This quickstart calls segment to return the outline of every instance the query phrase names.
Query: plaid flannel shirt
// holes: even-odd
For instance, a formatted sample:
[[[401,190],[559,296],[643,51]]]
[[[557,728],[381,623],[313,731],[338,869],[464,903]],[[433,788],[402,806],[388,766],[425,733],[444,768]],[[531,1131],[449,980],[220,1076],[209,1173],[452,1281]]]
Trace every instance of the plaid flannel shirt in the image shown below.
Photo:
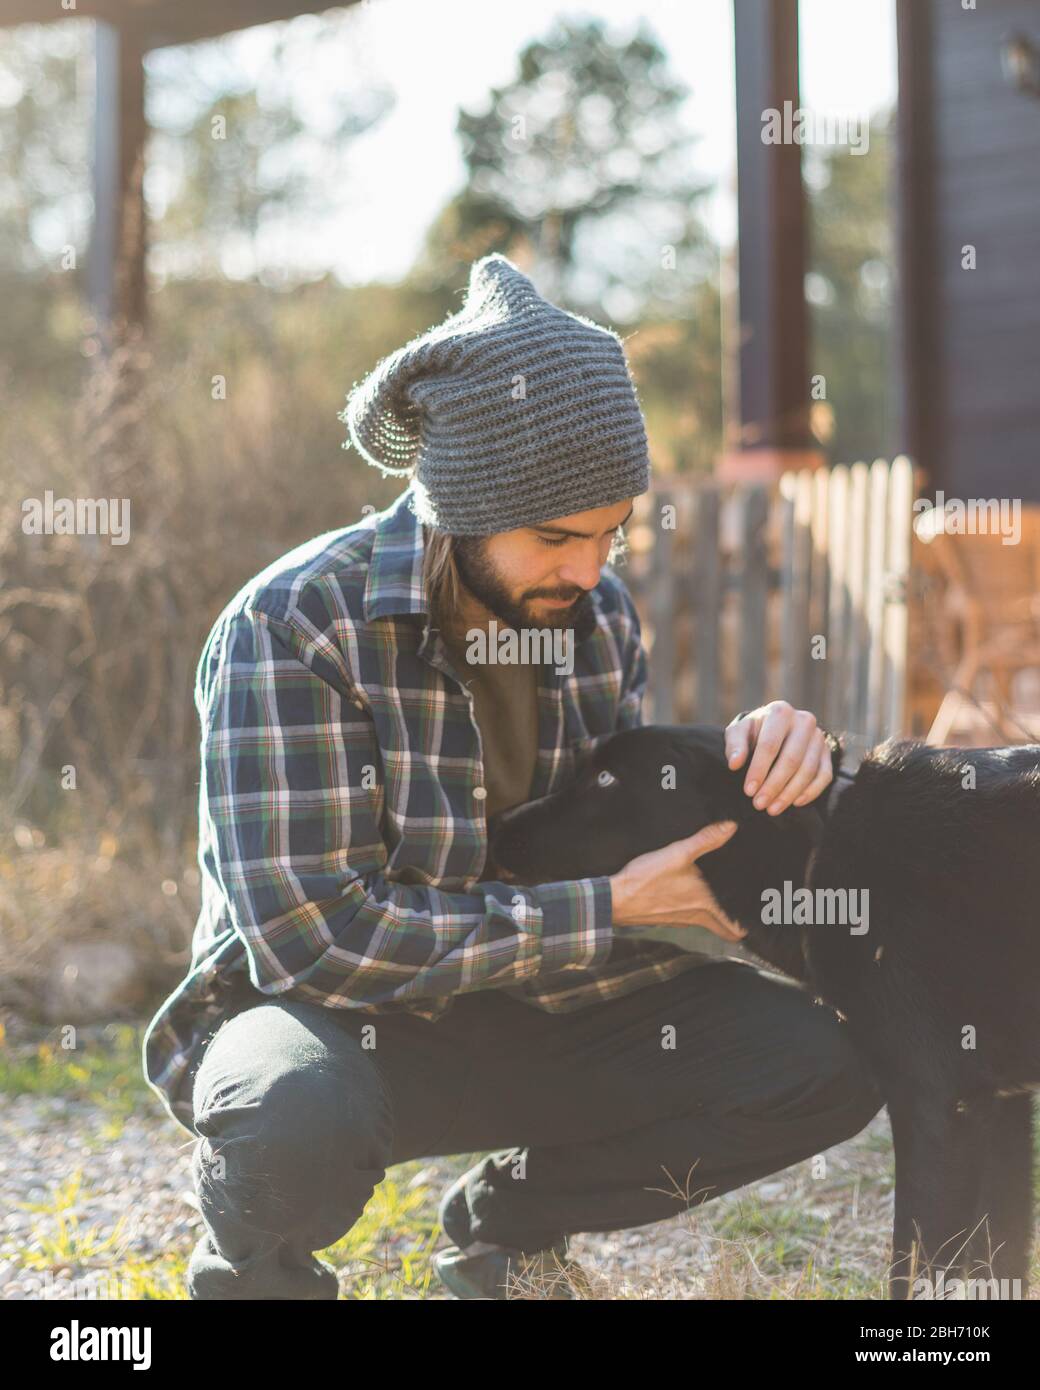
[[[187,975],[152,1018],[141,1045],[144,1076],[171,1116],[193,1133],[190,1088],[182,1086],[198,1050],[223,1019],[235,978],[263,994],[372,1013],[406,1009],[433,1021],[445,1013],[458,993],[497,987],[551,1013],[582,1008],[664,980],[700,961],[679,947],[613,933],[608,877],[523,886],[479,879],[487,854],[481,741],[471,702],[438,631],[429,627],[422,581],[423,534],[407,488],[387,510],[299,546],[249,582],[219,616],[203,648],[194,691],[202,731],[198,850],[202,898]],[[538,750],[531,795],[539,798],[567,783],[577,756],[614,731],[640,724],[648,668],[635,607],[622,581],[605,566],[585,622],[575,629],[573,673],[560,677],[551,665],[538,667]]]

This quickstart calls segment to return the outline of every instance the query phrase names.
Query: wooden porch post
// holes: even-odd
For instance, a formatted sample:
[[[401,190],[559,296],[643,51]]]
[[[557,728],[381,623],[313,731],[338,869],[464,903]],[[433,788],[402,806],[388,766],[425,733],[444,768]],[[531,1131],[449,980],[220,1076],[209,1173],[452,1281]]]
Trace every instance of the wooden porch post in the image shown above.
[[[145,278],[146,222],[143,187],[146,128],[144,109],[143,47],[135,30],[119,28],[104,21],[95,21],[95,69],[96,77],[93,185],[95,208],[87,268],[87,291],[104,341],[125,336],[145,324]]]
[[[935,96],[932,66],[933,57],[930,6],[912,5],[906,0],[896,0],[899,88],[897,114],[896,223],[899,291],[895,299],[896,352],[893,357],[896,376],[895,398],[898,404],[898,450],[909,455],[934,487],[943,483],[938,433],[943,414],[938,394],[938,333],[940,280],[937,254],[934,130]]]
[[[787,469],[817,466],[824,461],[809,430],[810,395],[807,316],[804,294],[806,239],[800,146],[795,143],[764,143],[764,112],[775,109],[783,119],[787,101],[793,114],[799,109],[798,36],[798,0],[734,0],[738,176],[739,314],[734,355],[737,361],[739,414],[718,471],[726,479],[769,481]]]

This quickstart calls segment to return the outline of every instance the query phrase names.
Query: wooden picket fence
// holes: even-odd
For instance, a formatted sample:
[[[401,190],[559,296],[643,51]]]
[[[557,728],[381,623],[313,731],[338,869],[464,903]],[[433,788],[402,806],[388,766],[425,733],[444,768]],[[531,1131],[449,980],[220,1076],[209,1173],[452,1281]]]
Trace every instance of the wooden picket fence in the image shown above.
[[[640,499],[629,532],[632,550],[620,571],[639,607],[652,670],[646,718],[657,722],[725,722],[739,711],[778,697],[814,711],[825,727],[846,735],[851,762],[883,737],[906,733],[908,591],[915,479],[911,461],[903,458],[785,474],[777,484],[722,488],[711,481],[657,486]]]

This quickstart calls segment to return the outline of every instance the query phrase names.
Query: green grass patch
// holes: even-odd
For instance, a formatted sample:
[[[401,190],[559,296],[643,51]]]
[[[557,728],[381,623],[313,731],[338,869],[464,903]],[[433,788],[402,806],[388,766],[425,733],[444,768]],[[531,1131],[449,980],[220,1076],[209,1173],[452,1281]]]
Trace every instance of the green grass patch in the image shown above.
[[[63,1029],[54,1029],[36,1041],[16,1044],[0,1035],[0,1093],[10,1097],[26,1094],[61,1097],[87,1101],[106,1111],[114,1128],[102,1138],[117,1138],[123,1119],[155,1102],[141,1071],[140,1049],[143,1030],[139,1025],[124,1023],[74,1030],[71,1035]],[[74,1037],[75,1046],[62,1045],[69,1036]]]

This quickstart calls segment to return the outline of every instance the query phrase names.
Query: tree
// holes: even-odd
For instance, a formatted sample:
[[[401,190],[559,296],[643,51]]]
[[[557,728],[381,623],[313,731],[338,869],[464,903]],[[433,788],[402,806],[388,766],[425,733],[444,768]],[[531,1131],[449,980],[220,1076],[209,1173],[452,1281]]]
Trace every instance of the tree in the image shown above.
[[[682,125],[681,107],[689,91],[668,72],[666,55],[643,23],[626,42],[609,38],[602,21],[558,21],[546,38],[530,43],[521,53],[512,83],[492,90],[484,110],[460,110],[457,122],[468,178],[431,229],[417,273],[433,278],[458,278],[471,259],[490,250],[524,251],[545,293],[579,309],[609,304],[614,318],[625,321],[684,311],[692,287],[715,273],[717,254],[696,207],[705,189],[692,177],[691,152],[695,140]]]
[[[89,49],[90,25],[74,23],[48,26],[28,26],[6,33],[0,55],[0,267],[6,272],[30,273],[60,269],[59,259],[66,245],[84,249],[89,219],[89,201],[85,196],[90,170],[90,110],[88,96],[77,89],[77,72]]]
[[[307,93],[297,80],[319,50],[340,43],[348,66],[355,19],[339,11],[319,16],[304,31],[288,25],[276,35],[269,58],[258,77],[246,72],[229,43],[171,48],[155,56],[149,113],[156,169],[163,171],[163,182],[152,184],[153,238],[159,263],[179,274],[276,274],[279,279],[304,278],[316,269],[301,262],[293,241],[293,230],[343,214],[330,191],[347,188],[346,161],[352,142],[384,117],[394,104],[391,91],[356,76],[335,88],[335,106],[329,111],[327,88],[321,123],[301,107]]]

